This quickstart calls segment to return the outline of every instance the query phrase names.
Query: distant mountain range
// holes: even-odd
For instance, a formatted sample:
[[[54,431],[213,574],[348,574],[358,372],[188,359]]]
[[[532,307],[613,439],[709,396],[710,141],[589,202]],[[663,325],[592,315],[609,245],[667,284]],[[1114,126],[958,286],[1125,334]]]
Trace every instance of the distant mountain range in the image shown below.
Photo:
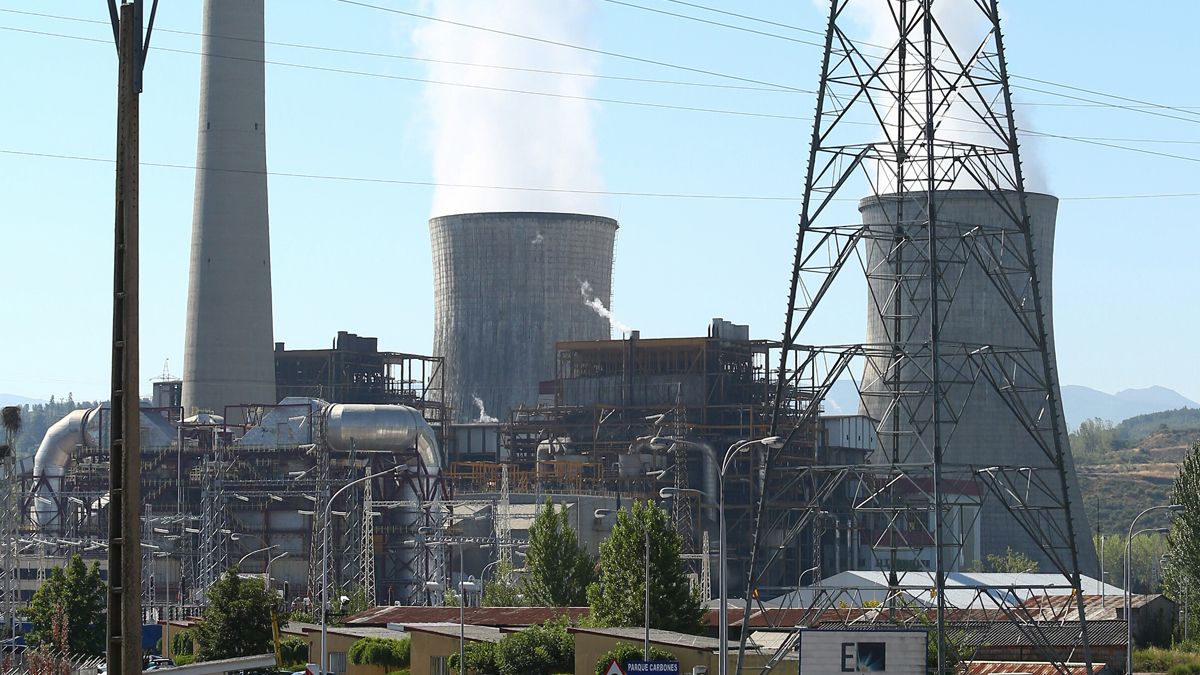
[[[1108,394],[1085,386],[1075,385],[1064,385],[1061,390],[1068,429],[1074,431],[1085,419],[1100,418],[1116,423],[1138,415],[1182,408],[1200,408],[1200,403],[1195,402],[1168,388],[1157,386],[1138,389],[1127,389],[1114,394]],[[859,405],[857,390],[854,384],[847,380],[840,380],[833,386],[824,406],[825,414],[857,414]]]
[[[0,407],[16,405],[30,405],[46,403],[45,400],[31,398],[13,394],[0,393]]]
[[[1062,392],[1064,409],[1069,428],[1074,430],[1086,419],[1099,418],[1116,423],[1138,415],[1182,408],[1200,408],[1200,403],[1193,401],[1170,389],[1159,386],[1123,390],[1114,394],[1108,394],[1088,387],[1076,385],[1063,385]]]

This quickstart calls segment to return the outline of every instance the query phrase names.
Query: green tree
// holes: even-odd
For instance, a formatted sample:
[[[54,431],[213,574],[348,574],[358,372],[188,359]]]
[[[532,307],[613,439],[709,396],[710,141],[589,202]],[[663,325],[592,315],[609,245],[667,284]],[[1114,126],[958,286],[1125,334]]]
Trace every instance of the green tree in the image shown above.
[[[620,510],[610,536],[600,545],[600,578],[588,588],[588,597],[591,609],[590,620],[600,626],[641,626],[644,622],[644,606],[646,550],[645,540],[648,532],[650,541],[650,627],[687,633],[699,633],[702,629],[701,621],[705,611],[698,589],[692,586],[684,572],[681,556],[683,540],[670,524],[666,512],[649,502],[634,502],[630,510]]]
[[[1170,550],[1169,538],[1161,534],[1150,533],[1137,536],[1134,540],[1130,551],[1132,587],[1134,593],[1143,593],[1158,592],[1161,575],[1161,557]],[[1098,538],[1093,537],[1097,552],[1103,551],[1103,562],[1108,582],[1119,586],[1123,585],[1124,560],[1127,537],[1122,535],[1104,535],[1102,547]]]
[[[402,639],[380,638],[366,638],[359,640],[352,645],[348,653],[348,657],[351,663],[358,665],[370,665],[383,666],[387,671],[409,666],[411,655],[411,643],[408,637]]]
[[[204,661],[255,655],[273,651],[271,612],[274,599],[259,578],[241,578],[235,568],[231,568],[207,592],[208,603],[198,624],[195,628],[198,643],[197,660]]]
[[[1005,554],[989,554],[985,556],[986,561],[985,568],[987,572],[1002,573],[1037,573],[1039,563],[1021,551],[1015,551],[1010,547],[1006,547]]]
[[[583,606],[587,602],[588,588],[595,578],[594,563],[586,548],[579,543],[576,533],[570,526],[565,508],[556,507],[548,496],[544,505],[535,517],[529,529],[529,541],[525,564],[528,573],[522,586],[526,604],[530,606],[559,607]]]
[[[53,644],[55,623],[65,623],[68,649],[73,653],[101,656],[105,651],[106,611],[106,585],[100,576],[99,562],[94,562],[89,568],[77,553],[68,562],[65,568],[54,568],[47,579],[32,597],[29,610],[29,617],[33,627],[27,638],[34,644]]]
[[[484,584],[482,599],[482,606],[489,607],[508,607],[527,606],[521,591],[521,585],[513,580],[514,575],[512,563],[506,561],[498,564],[494,576]]]
[[[623,670],[627,670],[630,661],[641,661],[645,656],[642,645],[637,646],[627,643],[618,643],[611,649],[602,655],[597,661],[595,668],[595,675],[603,675],[611,662],[615,659],[619,662]],[[650,660],[677,661],[677,657],[672,653],[652,645],[649,651]]]
[[[1187,614],[1190,621],[1195,622],[1200,603],[1200,532],[1200,443],[1194,443],[1180,465],[1172,490],[1171,502],[1183,506],[1183,510],[1175,515],[1167,541],[1170,551],[1170,568],[1164,580],[1164,592],[1182,605],[1186,597],[1189,606]],[[1198,634],[1193,630],[1188,630],[1192,635]]]

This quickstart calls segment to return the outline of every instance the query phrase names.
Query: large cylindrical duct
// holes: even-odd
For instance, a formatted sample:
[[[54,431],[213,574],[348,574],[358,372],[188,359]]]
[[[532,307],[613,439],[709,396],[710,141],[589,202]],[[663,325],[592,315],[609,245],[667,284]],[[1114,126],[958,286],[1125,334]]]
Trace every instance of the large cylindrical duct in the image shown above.
[[[265,134],[264,0],[205,0],[204,8],[197,160],[184,356],[183,405],[188,416],[201,409],[222,413],[225,405],[276,402],[275,384]]]
[[[480,420],[482,409],[503,420],[519,404],[536,405],[539,382],[555,378],[555,341],[609,339],[611,323],[603,313],[610,309],[613,254],[618,222],[606,217],[564,213],[504,212],[449,215],[430,219],[434,278],[435,306],[434,354],[445,357],[445,398],[459,421]]]
[[[1038,477],[1058,489],[1053,464],[1008,405],[1013,402],[1030,411],[1043,410],[1042,362],[1034,339],[1015,313],[1021,310],[1032,323],[1032,299],[1007,301],[979,260],[987,260],[996,275],[1002,259],[1009,270],[1022,268],[1026,253],[1024,239],[1015,233],[1015,214],[1021,213],[1016,193],[975,190],[948,190],[935,193],[940,279],[939,287],[941,388],[940,426],[945,476],[970,478],[976,470],[998,465],[1045,472]],[[881,453],[874,460],[895,464],[919,464],[932,461],[932,392],[929,354],[931,314],[926,192],[865,198],[858,207],[870,231],[867,259],[868,291],[867,343],[875,346],[875,357],[869,358],[862,381],[863,411],[881,424]],[[1058,200],[1051,195],[1026,193],[1051,366],[1051,384],[1056,394],[1060,426],[1063,420],[1054,348],[1051,289],[1054,235]],[[1045,563],[1047,557],[1004,506],[988,496],[967,497],[984,500],[978,519],[978,536],[966,543],[961,566],[1013,548]],[[1064,425],[1061,440],[1066,453],[1066,473],[1080,566],[1085,573],[1095,568],[1096,561]],[[993,384],[979,374],[979,349],[1018,354],[1026,369],[1009,367],[1010,390],[1023,391],[1006,402]],[[879,349],[890,345],[917,357],[889,370],[890,358]],[[1028,289],[1028,272],[1012,273],[1007,282],[1019,295]],[[1038,497],[1036,488],[1027,495],[1032,507],[1062,505],[1062,498]],[[1045,512],[1065,533],[1064,510]],[[971,491],[950,479],[947,491]],[[1042,414],[1040,424],[1049,424],[1048,415]]]

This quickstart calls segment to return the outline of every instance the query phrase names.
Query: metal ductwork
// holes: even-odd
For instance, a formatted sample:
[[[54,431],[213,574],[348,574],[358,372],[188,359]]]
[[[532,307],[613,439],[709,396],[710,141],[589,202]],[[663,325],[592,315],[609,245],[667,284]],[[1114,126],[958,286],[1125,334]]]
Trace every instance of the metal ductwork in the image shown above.
[[[434,432],[419,410],[400,405],[335,404],[325,410],[325,441],[331,449],[339,451],[361,450],[366,451],[406,450],[416,444],[418,454],[430,474],[436,474],[442,468],[443,460]]]
[[[440,474],[444,461],[433,430],[420,411],[410,407],[399,405],[333,404],[324,410],[324,442],[330,449],[345,452],[352,450],[365,451],[406,451],[415,444],[419,460],[424,466],[425,474],[432,477]],[[422,548],[420,544],[402,545],[401,558],[405,569],[418,570]],[[422,509],[404,506],[400,511],[400,518],[404,526],[415,529],[421,525]],[[430,495],[419,495],[412,482],[406,480],[402,486],[401,501],[412,502],[427,501]],[[429,578],[414,576],[403,580],[414,589],[420,588]],[[434,482],[433,500],[440,499]],[[436,517],[437,510],[431,508],[429,513]],[[428,566],[427,570],[431,573],[435,566]]]
[[[70,412],[48,429],[34,457],[34,492],[30,510],[30,517],[37,528],[42,529],[54,523],[58,517],[56,495],[60,492],[67,463],[77,447],[96,447],[96,437],[88,432],[89,425],[94,426],[98,424],[98,415],[100,407],[89,409],[81,409]]]

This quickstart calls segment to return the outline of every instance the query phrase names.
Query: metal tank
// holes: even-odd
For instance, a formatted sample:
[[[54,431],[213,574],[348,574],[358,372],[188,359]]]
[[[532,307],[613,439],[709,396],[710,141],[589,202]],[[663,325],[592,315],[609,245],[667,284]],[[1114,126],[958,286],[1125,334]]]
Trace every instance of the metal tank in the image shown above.
[[[556,341],[609,339],[611,322],[603,313],[611,309],[611,284],[614,246],[618,223],[611,218],[579,214],[535,212],[500,212],[451,215],[432,218],[429,223],[433,258],[435,309],[434,354],[445,357],[445,401],[453,407],[456,421],[486,421],[479,408],[484,407],[488,417],[506,419],[512,407],[537,404],[539,382],[552,380],[556,372]]]
[[[275,384],[265,136],[264,0],[205,0],[204,7],[197,159],[185,341],[182,399],[187,416],[204,409],[222,414],[225,405],[276,402]]]
[[[1053,469],[1049,460],[990,383],[975,376],[970,352],[981,347],[1033,349],[1035,344],[965,241],[968,237],[1014,229],[1012,214],[1020,212],[1016,193],[975,190],[950,190],[935,192],[942,276],[940,292],[944,405],[942,412],[946,476],[971,476],[975,470],[997,465]],[[870,230],[867,246],[868,308],[866,343],[873,345],[904,343],[904,349],[920,353],[928,343],[930,316],[928,269],[924,256],[917,253],[927,240],[923,222],[927,193],[915,192],[865,198],[858,203],[863,222]],[[928,397],[920,393],[929,387],[924,363],[907,362],[896,374],[886,370],[887,357],[877,356],[869,360],[862,381],[862,411],[878,422],[890,413],[888,408],[921,408],[922,413],[893,416],[900,421],[881,430],[881,442],[899,455],[874,459],[894,464],[929,462],[931,445]],[[1063,420],[1055,354],[1052,312],[1053,247],[1058,199],[1046,194],[1026,193],[1052,372],[1051,384],[1057,395],[1059,421]],[[978,522],[978,557],[1004,553],[1009,546],[1045,563],[1046,558],[1009,512],[993,498],[984,498]],[[1065,422],[1061,422],[1071,508],[1082,570],[1093,569],[1097,562],[1066,434]],[[1021,403],[1031,410],[1040,410],[1044,389],[1020,395]],[[1024,242],[1019,237],[1006,240],[1003,256],[1025,256]],[[908,222],[906,235],[918,245],[896,245],[896,222]],[[1033,375],[1012,373],[1017,384],[1040,389]],[[1041,359],[1036,351],[1029,366],[1040,375]],[[909,306],[899,308],[893,303],[901,296]],[[1061,508],[1053,517],[1063,520]],[[896,294],[897,283],[906,290]],[[1037,494],[1028,498],[1038,504]]]

